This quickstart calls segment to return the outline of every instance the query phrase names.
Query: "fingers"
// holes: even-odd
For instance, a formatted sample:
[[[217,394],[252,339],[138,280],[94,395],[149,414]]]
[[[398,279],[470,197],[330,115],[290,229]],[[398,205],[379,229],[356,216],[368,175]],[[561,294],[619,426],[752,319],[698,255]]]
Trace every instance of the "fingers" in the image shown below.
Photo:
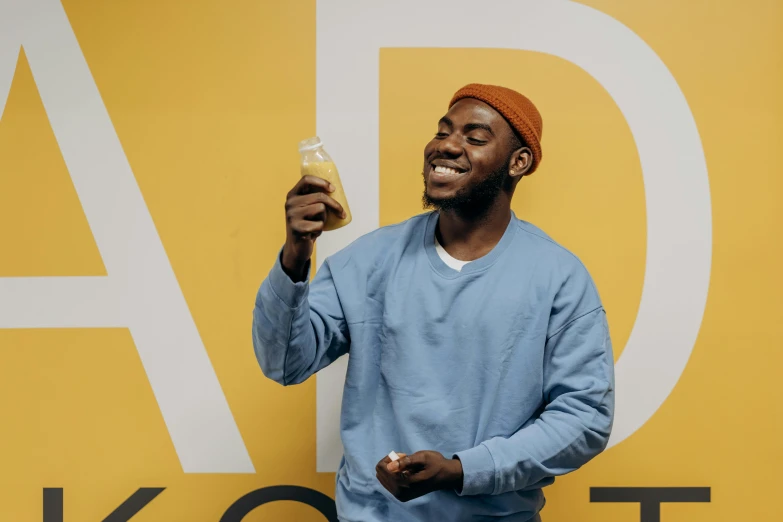
[[[376,469],[376,477],[381,483],[385,488],[392,492],[393,484],[393,480],[390,474],[386,472],[382,469]]]
[[[310,240],[315,240],[323,231],[327,216],[327,211],[332,211],[342,218],[346,216],[340,204],[326,194],[318,192],[301,196],[296,196],[286,201],[286,218],[289,229],[296,236]]]
[[[302,236],[307,236],[312,239],[315,239],[323,233],[324,221],[317,221],[301,220],[296,226],[292,228],[295,233]]]
[[[295,206],[286,211],[288,216],[293,219],[316,221],[322,221],[326,219],[326,205],[322,203],[314,203],[309,205]]]
[[[429,492],[426,488],[422,489],[421,484],[426,479],[418,477],[412,470],[420,466],[426,456],[417,456],[414,454],[414,459],[403,453],[396,453],[401,459],[393,462],[389,456],[385,456],[376,466],[376,477],[383,487],[401,502],[407,502]],[[392,471],[390,467],[397,468],[402,462],[407,467],[399,471]]]
[[[398,464],[397,468],[400,472],[407,471],[412,474],[422,470],[426,464],[426,454],[416,453],[409,456],[401,456],[401,459],[394,464]]]
[[[307,175],[308,176],[303,176],[289,193],[289,198],[295,195],[299,195],[317,192],[332,192],[336,189],[330,182],[318,177]]]
[[[397,496],[399,489],[398,478],[387,470],[387,466],[392,460],[387,456],[378,463],[376,467],[376,478],[383,486],[387,490],[394,495]]]
[[[286,211],[290,211],[312,207],[319,209],[318,211],[323,212],[327,209],[331,210],[338,216],[345,217],[345,213],[343,208],[340,203],[324,192],[317,192],[301,195],[294,195],[288,198],[286,202]],[[315,209],[310,209],[314,211]]]

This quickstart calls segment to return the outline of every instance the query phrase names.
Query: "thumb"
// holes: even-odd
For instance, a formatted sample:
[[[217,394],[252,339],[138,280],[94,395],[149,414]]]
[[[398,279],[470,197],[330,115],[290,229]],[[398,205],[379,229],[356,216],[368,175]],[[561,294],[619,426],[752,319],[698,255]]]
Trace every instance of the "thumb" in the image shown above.
[[[426,466],[426,453],[418,452],[409,456],[405,456],[398,461],[399,465],[399,472],[406,471],[412,474],[423,470]]]
[[[390,472],[395,472],[399,470],[400,460],[395,460],[396,461],[392,461],[387,464],[387,470]],[[401,459],[407,456],[405,453],[397,453],[397,456]]]

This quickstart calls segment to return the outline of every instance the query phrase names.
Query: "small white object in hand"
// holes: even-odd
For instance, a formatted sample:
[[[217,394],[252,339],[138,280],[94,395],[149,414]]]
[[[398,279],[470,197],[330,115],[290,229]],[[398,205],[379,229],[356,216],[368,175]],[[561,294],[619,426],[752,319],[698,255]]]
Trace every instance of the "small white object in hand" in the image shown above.
[[[400,459],[400,457],[393,451],[388,455],[391,460],[392,461],[396,461]]]

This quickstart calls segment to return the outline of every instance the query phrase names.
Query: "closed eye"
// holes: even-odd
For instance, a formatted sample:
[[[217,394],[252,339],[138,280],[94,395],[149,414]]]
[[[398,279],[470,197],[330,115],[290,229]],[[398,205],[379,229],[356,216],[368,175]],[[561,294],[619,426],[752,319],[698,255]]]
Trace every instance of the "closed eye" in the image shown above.
[[[487,141],[474,138],[468,138],[468,142],[475,145],[484,145],[488,142]]]

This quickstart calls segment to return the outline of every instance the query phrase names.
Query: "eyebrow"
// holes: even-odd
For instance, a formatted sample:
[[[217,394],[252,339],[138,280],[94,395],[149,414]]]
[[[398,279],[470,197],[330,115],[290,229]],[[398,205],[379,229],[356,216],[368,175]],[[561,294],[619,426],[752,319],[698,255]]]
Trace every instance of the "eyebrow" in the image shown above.
[[[465,125],[464,130],[468,132],[475,130],[484,130],[494,136],[494,133],[492,129],[488,124],[478,123],[469,123]],[[453,121],[445,116],[439,120],[439,124],[444,124],[452,128],[454,127]]]
[[[465,132],[469,132],[473,130],[486,130],[489,134],[494,136],[494,133],[489,125],[480,123],[470,123],[465,125]]]

